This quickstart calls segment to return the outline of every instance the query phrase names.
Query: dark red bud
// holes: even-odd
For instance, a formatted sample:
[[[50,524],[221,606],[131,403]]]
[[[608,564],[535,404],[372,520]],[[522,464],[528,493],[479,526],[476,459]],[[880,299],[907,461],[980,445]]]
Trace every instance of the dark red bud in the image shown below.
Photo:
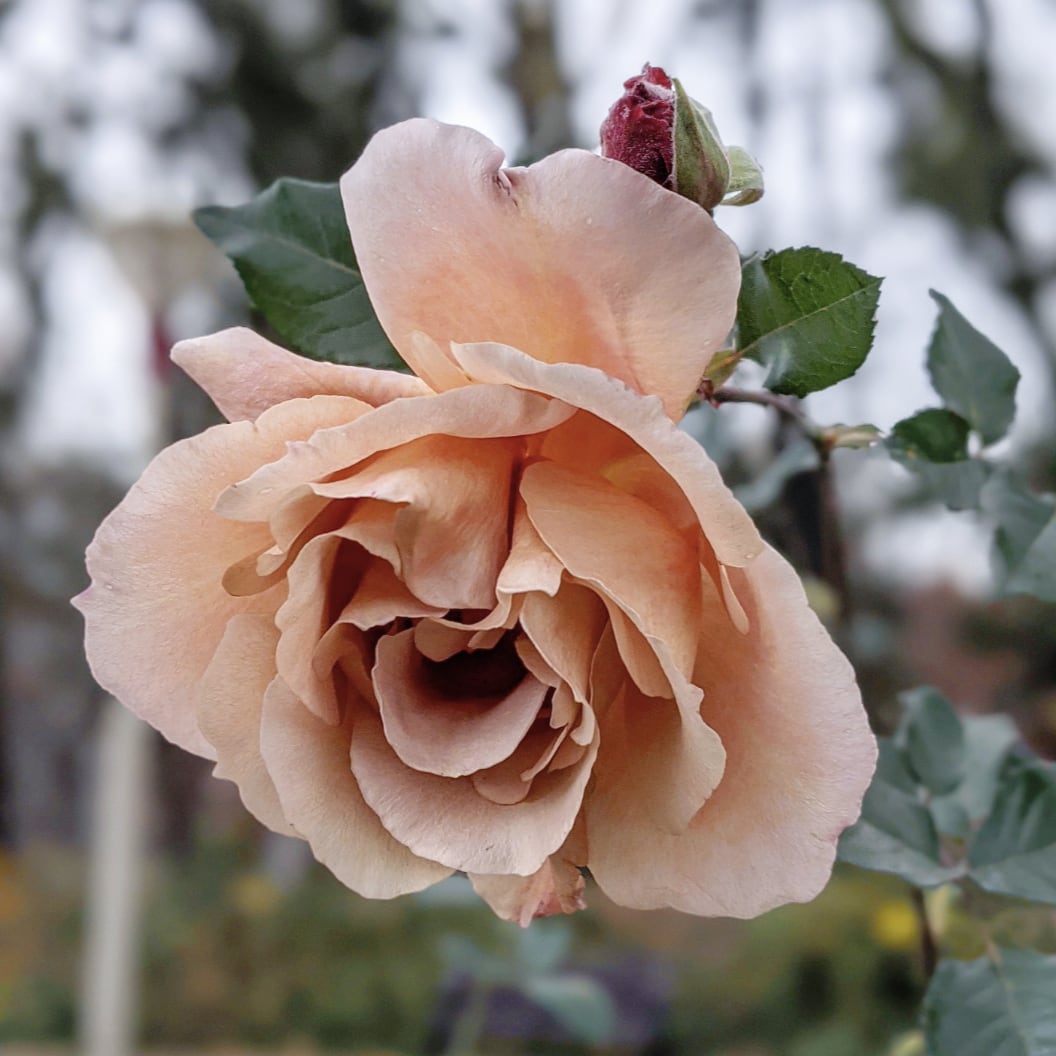
[[[646,63],[641,74],[624,81],[625,92],[612,106],[600,130],[602,156],[620,161],[665,187],[673,188],[675,96],[671,81],[663,69]]]

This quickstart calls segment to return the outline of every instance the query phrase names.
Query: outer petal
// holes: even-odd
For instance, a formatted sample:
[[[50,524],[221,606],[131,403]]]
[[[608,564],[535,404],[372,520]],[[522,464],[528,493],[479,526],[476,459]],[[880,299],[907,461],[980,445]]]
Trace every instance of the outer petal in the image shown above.
[[[224,488],[284,453],[287,440],[305,438],[319,428],[349,420],[368,408],[358,401],[338,396],[283,402],[256,421],[222,425],[171,446],[156,457],[119,506],[104,520],[86,554],[92,585],[74,601],[86,619],[86,652],[96,680],[174,743],[210,759],[214,751],[196,727],[195,686],[208,665],[231,617],[241,612],[274,612],[283,599],[281,586],[246,598],[233,598],[221,587],[225,569],[247,555],[270,543],[266,526],[232,523],[211,512],[213,503]]]
[[[512,345],[541,360],[595,365],[640,391],[661,396],[668,415],[677,419],[733,324],[740,279],[739,253],[704,210],[664,189],[623,164],[579,150],[563,150],[526,169],[501,170],[502,153],[486,138],[468,129],[418,119],[378,132],[341,184],[351,236],[371,300],[390,339],[403,352],[413,331],[423,331],[438,342],[496,341]]]
[[[695,512],[703,533],[721,564],[745,566],[765,546],[753,522],[722,480],[717,468],[698,443],[666,419],[657,400],[640,396],[618,381],[598,371],[573,364],[546,364],[535,361],[515,348],[487,343],[452,347],[452,353],[463,368],[477,381],[495,384],[504,383],[546,394],[574,407],[582,408],[625,433],[658,463],[659,467],[678,483]]]
[[[618,903],[637,908],[671,907],[700,915],[754,916],[785,902],[806,901],[816,896],[830,877],[838,834],[856,819],[875,764],[876,744],[867,724],[852,669],[808,607],[795,571],[770,548],[737,577],[739,592],[751,619],[751,632],[744,636],[731,627],[716,596],[711,626],[705,626],[703,640],[708,643],[695,680],[704,688],[703,718],[720,735],[728,757],[722,781],[682,835],[666,834],[651,823],[617,770],[600,757],[596,769],[598,783],[585,808],[590,843],[589,865],[600,886]]]
[[[386,833],[373,811],[365,803],[349,767],[348,752],[350,721],[339,727],[330,726],[313,716],[277,678],[265,696],[261,733],[261,749],[287,818],[308,841],[316,858],[329,868],[345,886],[368,898],[389,898],[428,887],[450,874],[451,870],[417,856]]]
[[[431,390],[420,379],[395,372],[315,361],[288,351],[246,328],[231,328],[208,336],[182,341],[172,350],[172,359],[209,395],[221,412],[231,421],[256,418],[269,407],[290,399],[325,394],[355,397],[374,407],[401,397],[425,395]]]
[[[528,877],[473,874],[469,877],[475,891],[501,919],[514,922],[525,928],[535,919],[561,913],[570,913],[587,908],[583,896],[585,882],[577,867],[557,854],[549,857],[537,872]]]
[[[275,674],[275,649],[279,634],[270,618],[262,615],[244,614],[233,617],[228,623],[224,636],[200,684],[198,718],[201,731],[216,751],[215,776],[231,780],[237,785],[244,804],[263,824],[284,835],[298,835],[285,817],[260,752],[260,722],[264,695]]]

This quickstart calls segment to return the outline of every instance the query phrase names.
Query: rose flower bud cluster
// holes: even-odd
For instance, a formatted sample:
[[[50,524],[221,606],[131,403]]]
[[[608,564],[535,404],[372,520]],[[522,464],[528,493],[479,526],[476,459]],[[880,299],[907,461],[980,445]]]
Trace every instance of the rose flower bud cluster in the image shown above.
[[[377,134],[341,184],[354,251],[379,321],[415,375],[307,361],[242,328],[179,344],[172,356],[212,397],[229,422],[163,450],[100,528],[87,556],[93,584],[76,601],[86,618],[88,655],[98,681],[176,744],[211,760],[266,827],[307,840],[317,858],[354,892],[381,899],[420,890],[460,870],[500,916],[517,921],[583,907],[584,868],[616,903],[745,917],[817,894],[830,876],[838,834],[857,817],[876,754],[851,668],[808,607],[796,573],[761,537],[700,446],[676,426],[703,371],[734,323],[740,272],[738,252],[705,211],[621,163],[580,150],[561,151],[527,168],[502,169],[502,152],[475,131],[416,119]]]

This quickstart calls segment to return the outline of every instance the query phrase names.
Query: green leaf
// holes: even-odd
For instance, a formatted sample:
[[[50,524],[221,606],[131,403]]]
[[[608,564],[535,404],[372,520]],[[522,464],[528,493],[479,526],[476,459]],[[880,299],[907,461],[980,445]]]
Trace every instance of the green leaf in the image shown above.
[[[933,385],[947,407],[963,417],[988,445],[1004,437],[1015,415],[1015,394],[1020,375],[1004,353],[965,319],[945,296],[935,291],[929,291],[939,307],[939,315],[927,354],[927,366]]]
[[[990,465],[982,460],[968,458],[967,442],[971,427],[961,416],[949,410],[934,408],[924,410],[896,424],[885,444],[892,458],[919,478],[927,490],[953,510],[976,508],[980,501],[980,492],[990,473]]]
[[[828,387],[856,373],[871,349],[881,280],[852,265],[837,254],[806,246],[753,257],[744,264],[738,310],[738,340],[742,353],[770,368],[765,383],[773,392],[802,396]]]
[[[904,718],[899,731],[904,740],[904,750],[911,768],[921,784],[936,795],[946,794],[958,787],[965,773],[965,734],[959,717],[945,698],[931,687],[920,687],[901,694],[899,698],[904,708]]]
[[[1005,715],[969,716],[961,720],[964,737],[964,778],[953,792],[933,798],[932,807],[941,831],[960,836],[966,835],[965,831],[945,825],[942,821],[957,815],[970,822],[979,822],[991,813],[999,782],[999,776],[1008,753],[1019,737],[1015,723]]]
[[[993,893],[1056,904],[1056,765],[1035,760],[1024,762],[1014,759],[1006,765],[991,814],[975,838],[969,853],[969,875],[980,886]]]
[[[900,760],[898,750],[889,739],[880,739],[880,757],[877,773],[864,799],[861,819],[842,834],[838,848],[838,859],[870,870],[895,874],[918,886],[929,887],[945,883],[960,874],[958,868],[944,865],[940,857],[940,840],[931,812],[905,788],[913,788],[913,783]]]
[[[1008,579],[1004,587],[1008,593],[1026,593],[1031,594],[1046,602],[1056,603],[1056,515],[1054,515],[1028,548],[1015,572]]]
[[[523,981],[518,987],[526,997],[544,1009],[578,1040],[589,1045],[602,1045],[610,1039],[615,1027],[615,1009],[609,993],[598,983],[588,976],[570,973],[554,975],[537,975]]]
[[[934,463],[950,463],[968,459],[967,443],[970,432],[969,423],[958,414],[945,409],[929,408],[900,421],[894,427],[887,444],[891,451],[908,459],[921,459]]]
[[[1056,990],[1056,956],[1047,956],[1030,950],[996,949],[993,955],[966,962],[947,960],[940,962],[925,997],[923,1014],[928,1056],[1054,1056],[1056,1052],[1056,1017],[1053,1013]]]
[[[1056,511],[1049,500],[1035,495],[1024,485],[1006,472],[993,477],[981,491],[981,506],[996,522],[993,555],[996,576],[1005,593],[1030,593],[1048,602],[1056,602]]]
[[[282,178],[249,203],[235,207],[210,206],[194,212],[196,226],[231,258],[255,307],[294,350],[312,358],[338,363],[398,368],[402,365],[379,325],[358,272],[337,185]]]

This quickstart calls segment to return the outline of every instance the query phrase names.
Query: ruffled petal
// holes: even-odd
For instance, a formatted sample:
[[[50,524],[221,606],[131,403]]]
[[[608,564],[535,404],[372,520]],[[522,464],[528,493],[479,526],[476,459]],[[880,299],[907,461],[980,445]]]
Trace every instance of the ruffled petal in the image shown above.
[[[266,692],[262,714],[261,749],[286,817],[309,843],[316,858],[331,870],[343,884],[367,898],[389,898],[426,888],[449,875],[452,870],[418,856],[389,835],[363,799],[349,765],[348,747],[352,728],[351,712],[341,726],[329,726],[310,713],[278,678]]]
[[[495,344],[453,345],[452,354],[471,377],[486,384],[509,384],[551,396],[564,403],[584,410],[626,434],[678,484],[695,513],[699,526],[719,563],[742,567],[762,551],[764,544],[752,520],[722,480],[717,468],[696,440],[674,426],[664,414],[658,400],[640,396],[619,381],[596,370],[569,363],[552,365],[538,362],[514,348]]]
[[[386,739],[403,763],[414,769],[446,777],[461,777],[497,764],[513,755],[541,709],[548,688],[529,675],[522,675],[510,689],[486,695],[475,686],[473,678],[465,678],[453,694],[445,694],[440,678],[429,673],[443,670],[443,666],[424,659],[415,647],[413,629],[382,638],[377,645],[373,679]],[[491,650],[476,654],[460,654],[449,663],[491,661]]]
[[[198,698],[198,722],[202,733],[215,750],[217,762],[213,775],[235,782],[246,808],[270,829],[285,835],[298,835],[283,813],[274,785],[264,763],[260,748],[260,726],[264,695],[275,674],[275,649],[279,633],[268,616],[244,614],[235,616],[228,622],[224,635],[199,685]]]
[[[746,569],[732,575],[752,628],[744,635],[731,626],[717,595],[705,611],[711,614],[701,639],[705,644],[694,680],[705,691],[701,716],[718,734],[726,750],[726,770],[721,782],[683,834],[665,833],[645,815],[623,770],[608,766],[621,752],[598,759],[596,786],[585,808],[590,844],[590,868],[600,886],[616,903],[636,908],[670,907],[700,915],[755,916],[783,903],[807,901],[817,895],[830,877],[838,835],[856,819],[875,764],[876,742],[868,727],[853,670],[809,608],[795,571],[769,547]],[[665,763],[652,764],[666,775]]]
[[[652,507],[601,478],[588,476],[550,462],[539,462],[524,468],[520,488],[530,519],[540,535],[571,575],[583,580],[621,607],[640,631],[666,642],[678,668],[690,676],[699,638],[699,563],[689,543]],[[536,640],[537,647],[546,655],[543,645]]]
[[[513,345],[540,361],[595,365],[641,392],[659,395],[672,419],[681,417],[713,354],[721,348],[734,321],[740,278],[739,253],[704,209],[665,190],[623,164],[580,150],[564,150],[524,169],[501,170],[502,152],[473,130],[418,119],[378,132],[341,184],[350,231],[367,290],[384,329],[399,350],[408,349],[412,332],[423,331],[438,343],[492,341]]]
[[[271,406],[295,398],[326,394],[354,397],[371,408],[402,397],[427,395],[430,388],[418,378],[396,372],[315,361],[288,351],[246,328],[227,329],[208,336],[181,341],[173,348],[172,358],[209,396],[229,421],[254,419]]]
[[[552,400],[509,386],[472,385],[435,396],[394,401],[378,408],[349,425],[319,430],[307,442],[291,444],[284,457],[259,469],[225,491],[216,504],[219,513],[234,520],[254,521],[267,520],[287,499],[292,490],[346,471],[369,457],[433,435],[479,439],[529,436],[558,426],[575,412],[558,400]]]
[[[86,554],[92,585],[73,602],[86,617],[86,653],[97,681],[174,743],[197,754],[213,759],[213,749],[197,728],[193,689],[209,664],[229,619],[242,612],[274,612],[281,603],[285,589],[279,585],[250,597],[233,598],[222,587],[226,568],[271,543],[266,526],[231,523],[211,510],[222,490],[285,452],[287,441],[305,438],[317,430],[355,417],[364,405],[348,398],[327,396],[278,404],[255,421],[218,426],[166,449],[157,456],[118,507],[104,520]]]
[[[562,844],[575,822],[597,752],[597,736],[574,766],[536,776],[527,799],[512,805],[499,805],[478,794],[470,778],[446,778],[413,770],[402,763],[385,738],[380,719],[366,713],[356,722],[351,745],[352,768],[365,799],[391,834],[418,855],[467,872],[530,875]]]

